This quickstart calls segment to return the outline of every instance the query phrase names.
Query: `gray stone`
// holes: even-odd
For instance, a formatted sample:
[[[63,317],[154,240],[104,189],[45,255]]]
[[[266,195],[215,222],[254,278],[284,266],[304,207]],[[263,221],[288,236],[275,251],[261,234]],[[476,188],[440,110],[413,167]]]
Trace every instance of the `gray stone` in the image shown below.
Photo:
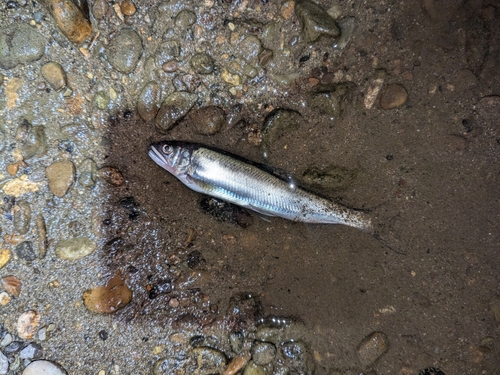
[[[31,218],[31,208],[28,202],[24,201],[17,201],[13,217],[13,221],[14,229],[20,234],[26,234],[29,230]]]
[[[169,61],[179,56],[180,54],[180,45],[179,41],[175,40],[170,40],[162,43],[159,47],[156,53],[154,61],[157,67],[162,67],[164,63]]]
[[[43,355],[43,351],[42,347],[38,344],[33,342],[21,350],[20,354],[20,358],[23,359],[40,359]]]
[[[46,138],[45,129],[43,126],[32,126],[29,122],[25,120],[18,128],[16,134],[16,140],[21,142],[21,150],[25,161],[34,157],[41,157],[46,153],[47,149],[47,142]]]
[[[199,97],[195,94],[184,92],[174,92],[165,99],[161,106],[155,119],[156,129],[160,132],[165,132],[172,128],[173,126],[189,112],[196,102]]]
[[[9,333],[7,333],[0,343],[0,344],[1,347],[5,347],[12,343],[13,339],[12,335]]]
[[[36,251],[35,250],[31,241],[25,241],[20,244],[16,246],[16,253],[19,258],[26,261],[30,262],[34,261],[37,257]]]
[[[355,31],[357,22],[354,17],[346,17],[339,21],[339,26],[341,30],[341,34],[339,38],[336,43],[336,48],[343,50],[346,47]]]
[[[44,360],[36,360],[38,361],[31,362],[25,369],[22,374],[23,375],[67,375],[67,372],[63,368],[56,364],[52,362]]]
[[[119,72],[127,74],[132,72],[136,67],[143,51],[142,39],[133,29],[125,28],[120,31],[114,36],[109,45],[106,52],[107,58],[110,64]]]
[[[56,256],[61,259],[70,260],[75,260],[86,256],[94,252],[97,246],[95,242],[87,237],[81,237],[73,238],[65,240],[61,240],[56,244],[55,249]]]
[[[51,61],[42,66],[41,72],[42,76],[49,84],[54,90],[59,91],[67,86],[67,79],[66,74],[62,67],[59,63]]]
[[[358,346],[357,350],[357,354],[360,361],[362,365],[366,367],[372,364],[381,356],[388,351],[389,347],[389,342],[387,337],[384,333],[380,332],[374,332],[364,338]]]
[[[214,62],[213,60],[208,54],[204,53],[199,53],[197,54],[196,54],[191,58],[190,63],[194,71],[198,74],[209,74],[213,72],[214,66]]]
[[[8,373],[9,367],[9,362],[7,357],[1,352],[0,353],[0,375],[4,375]]]
[[[26,24],[20,24],[20,25],[10,30],[6,28],[4,30],[0,35],[0,67],[4,69],[11,69],[20,64],[25,64],[40,59],[45,52],[46,42],[45,38],[34,28]]]
[[[308,373],[308,355],[306,347],[304,343],[300,341],[289,341],[282,344],[281,350],[285,365],[289,368],[291,373]]]
[[[218,133],[222,128],[226,122],[226,118],[225,113],[221,108],[213,106],[208,106],[192,111],[189,115],[189,119],[194,125],[197,133],[204,135],[212,135]]]
[[[188,10],[184,9],[185,10],[180,11],[175,18],[175,26],[181,30],[183,30],[191,26],[195,23],[197,19],[195,14],[192,12]]]
[[[203,375],[219,374],[223,373],[226,367],[227,360],[224,354],[218,350],[207,347],[197,347],[192,350],[191,363],[188,369],[188,373]]]
[[[270,363],[274,360],[277,351],[275,345],[269,342],[255,341],[252,346],[251,352],[252,356],[252,359],[256,365],[264,366]]]
[[[315,3],[309,0],[297,0],[295,7],[295,11],[297,16],[301,22],[304,38],[306,42],[314,42],[321,36],[325,36],[333,38],[339,37],[340,31],[333,18],[328,13]]]
[[[78,180],[79,184],[86,187],[93,187],[97,179],[97,164],[93,159],[89,158],[84,160],[83,160],[78,169],[79,173]]]
[[[137,104],[137,109],[140,116],[144,121],[152,121],[157,114],[160,107],[161,101],[161,91],[159,86],[156,82],[152,81],[144,86],[139,96]]]
[[[247,61],[251,61],[257,58],[261,50],[261,41],[255,36],[251,35],[244,38],[240,43],[238,47],[240,55]]]

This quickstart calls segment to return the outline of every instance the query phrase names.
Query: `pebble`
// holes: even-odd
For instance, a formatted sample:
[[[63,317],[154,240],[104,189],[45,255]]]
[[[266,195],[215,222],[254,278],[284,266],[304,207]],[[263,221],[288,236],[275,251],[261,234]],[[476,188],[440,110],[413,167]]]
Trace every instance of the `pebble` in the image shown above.
[[[106,15],[108,11],[109,7],[106,1],[107,0],[96,0],[93,5],[93,13],[94,17],[98,20],[102,20]]]
[[[128,28],[124,28],[117,33],[110,42],[106,52],[107,58],[110,64],[118,71],[125,74],[131,73],[136,67],[143,51],[142,38],[132,29]]]
[[[236,375],[249,361],[251,357],[250,353],[245,353],[232,358],[223,374],[224,375]]]
[[[12,257],[12,251],[9,249],[2,248],[4,249],[0,249],[0,269],[4,267],[10,260]]]
[[[177,28],[181,30],[184,30],[193,25],[196,21],[197,20],[196,15],[192,12],[188,10],[184,9],[177,14],[175,18],[174,23]]]
[[[97,246],[94,241],[87,237],[82,236],[58,241],[55,247],[55,252],[57,257],[61,259],[68,260],[74,260],[79,259],[88,255],[94,252]]]
[[[99,169],[98,168],[97,174],[98,176],[113,186],[118,187],[124,184],[125,183],[125,179],[122,174],[118,169],[113,167],[107,166],[108,167],[103,167]]]
[[[22,235],[27,233],[29,229],[31,220],[31,208],[28,202],[24,201],[18,201],[14,207],[13,224],[14,228],[18,233]]]
[[[21,350],[20,354],[20,358],[23,359],[40,359],[43,355],[43,351],[42,347],[38,344],[33,342],[34,343],[31,343],[23,349]]]
[[[196,365],[189,373],[195,373],[201,375],[221,374],[225,369],[227,360],[224,354],[218,350],[207,347],[197,347],[192,350],[193,359]]]
[[[398,84],[389,84],[382,92],[380,98],[380,104],[381,108],[386,110],[396,108],[402,105],[406,102],[408,95],[406,89],[402,85]]]
[[[25,241],[16,246],[15,251],[17,256],[21,259],[25,261],[30,262],[34,261],[37,257],[36,251],[35,250],[31,241]]]
[[[198,98],[197,94],[188,93],[188,92],[181,91],[179,92],[174,92],[165,99],[161,106],[155,119],[155,125],[158,132],[165,132],[170,129],[189,112],[196,102]]]
[[[61,31],[72,43],[81,44],[91,36],[92,32],[92,28],[91,24],[76,4],[70,0],[46,0],[46,4],[49,11],[53,17],[58,27]]]
[[[339,26],[341,30],[341,34],[335,45],[336,48],[342,50],[346,47],[354,33],[356,29],[357,22],[354,17],[346,17],[339,21]]]
[[[0,351],[0,374],[3,375],[8,373],[9,367],[9,362],[7,357]]]
[[[236,224],[243,228],[247,228],[254,223],[252,215],[244,209],[236,205],[208,196],[202,196],[199,202],[200,207],[203,212],[209,214],[217,220],[223,222],[227,222]]]
[[[169,73],[177,71],[179,67],[179,64],[177,60],[173,59],[163,63],[162,68],[165,72]]]
[[[59,91],[67,86],[67,77],[65,71],[59,63],[51,61],[47,63],[42,66],[41,71],[42,76],[49,84],[54,90]]]
[[[82,161],[78,168],[79,175],[78,180],[79,184],[86,187],[93,187],[95,184],[97,176],[97,165],[95,161],[91,158],[87,158]]]
[[[239,354],[243,347],[244,337],[242,333],[238,331],[231,331],[229,334],[229,340],[230,346],[232,351]]]
[[[67,375],[67,372],[63,368],[56,364],[52,362],[45,360],[38,360],[30,363],[23,371],[22,375]]]
[[[244,372],[243,370],[243,375],[266,375],[265,369],[262,367],[257,365],[251,361],[245,366]]]
[[[19,297],[21,290],[22,284],[20,280],[17,276],[13,275],[9,275],[2,278],[1,283],[2,281],[2,285],[6,292],[15,297]]]
[[[75,166],[71,161],[65,160],[64,161],[56,162],[52,164],[46,168],[46,175],[48,180],[49,188],[53,194],[59,197],[63,197],[68,191],[73,184],[75,180]]]
[[[389,342],[387,337],[384,333],[380,332],[373,332],[364,338],[358,346],[357,349],[357,354],[361,364],[366,367],[372,364],[381,356],[388,351],[389,347]]]
[[[191,58],[190,62],[191,66],[195,72],[195,73],[200,74],[209,74],[213,72],[214,66],[214,62],[213,60],[208,54],[204,53],[197,53]]]
[[[224,66],[221,70],[221,79],[226,82],[232,85],[236,86],[240,84],[241,79],[239,75],[237,74],[231,74]]]
[[[189,115],[189,119],[194,125],[197,133],[204,135],[212,135],[218,133],[222,128],[226,122],[226,116],[224,111],[220,107],[212,106],[207,106],[209,107],[204,107],[191,112]]]
[[[133,2],[128,0],[125,0],[121,5],[121,9],[122,13],[126,16],[133,16],[136,12],[136,8]]]
[[[265,49],[261,51],[258,56],[258,62],[259,66],[263,67],[267,65],[273,58],[273,51],[268,49]]]
[[[257,365],[264,366],[270,363],[274,360],[277,351],[275,345],[269,342],[255,341],[252,346],[251,350],[252,358],[253,362]]]
[[[283,357],[285,366],[289,367],[291,373],[308,373],[307,367],[308,355],[306,347],[304,343],[300,341],[289,341],[282,344],[281,350]]]
[[[33,337],[40,320],[40,315],[35,311],[31,310],[21,314],[18,320],[17,325],[17,332],[19,337],[24,340],[29,339]]]
[[[161,99],[161,91],[159,86],[156,82],[152,81],[144,86],[139,96],[137,104],[137,109],[140,117],[145,121],[152,121],[156,116],[160,107]]]
[[[24,122],[18,127],[16,134],[16,140],[22,143],[21,149],[23,157],[26,161],[34,157],[42,157],[46,152],[48,148],[47,145],[47,141],[45,132],[45,128],[42,126],[33,126],[26,121],[22,121]]]
[[[280,11],[283,18],[288,20],[289,19],[292,17],[294,11],[295,5],[295,1],[285,1],[281,6]]]
[[[6,168],[8,173],[12,176],[16,176],[17,173],[19,169],[19,163],[12,163],[14,164],[9,164]]]
[[[0,33],[0,68],[5,69],[11,69],[20,64],[26,64],[30,62],[39,60],[44,55],[45,49],[47,43],[44,37],[34,28],[26,24],[21,24],[10,31],[6,30]]]
[[[180,54],[180,45],[179,41],[175,40],[168,40],[170,41],[163,42],[158,49],[155,56],[155,63],[158,67],[163,66],[164,63],[178,57]]]
[[[6,292],[1,292],[0,295],[0,305],[5,306],[12,300],[12,297]]]
[[[132,298],[132,292],[118,273],[104,286],[101,286],[85,291],[83,295],[84,304],[88,310],[92,312],[110,314],[122,308],[130,302]]]
[[[94,97],[94,102],[97,107],[98,108],[102,110],[106,109],[108,106],[110,102],[110,97],[106,91],[102,90],[99,90]]]
[[[309,43],[317,40],[321,36],[326,36],[336,38],[340,35],[340,31],[336,24],[334,19],[324,10],[314,2],[309,0],[297,0],[295,6],[295,13],[300,20],[305,41]]]
[[[7,333],[4,337],[0,343],[1,348],[2,347],[5,347],[9,345],[13,340],[13,336],[9,333]]]
[[[384,82],[386,75],[386,70],[380,69],[375,72],[373,77],[367,90],[364,97],[364,104],[367,109],[372,108],[379,94]]]

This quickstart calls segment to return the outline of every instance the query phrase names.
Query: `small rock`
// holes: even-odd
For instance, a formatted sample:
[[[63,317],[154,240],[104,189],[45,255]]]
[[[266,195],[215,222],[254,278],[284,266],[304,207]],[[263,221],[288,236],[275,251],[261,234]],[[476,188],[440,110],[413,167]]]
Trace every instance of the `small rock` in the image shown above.
[[[22,284],[20,280],[17,276],[11,275],[2,278],[2,285],[6,292],[15,297],[17,297],[20,295]]]
[[[389,84],[382,93],[380,99],[380,104],[381,108],[386,109],[386,110],[396,108],[402,105],[406,102],[408,95],[406,89],[402,85],[398,84]]]
[[[230,346],[232,351],[239,354],[243,347],[244,337],[242,333],[238,331],[231,331],[229,335],[229,340]]]
[[[0,305],[5,306],[12,300],[12,297],[6,292],[1,292],[0,295]]]
[[[156,129],[160,132],[165,132],[170,129],[189,112],[196,102],[198,98],[197,94],[193,94],[180,91],[182,92],[175,92],[168,96],[162,104],[155,120]]]
[[[98,176],[113,186],[118,187],[124,184],[125,183],[125,179],[122,174],[117,168],[111,167],[107,166],[109,167],[103,167],[98,170],[97,173]]]
[[[213,60],[208,54],[204,53],[198,53],[193,56],[190,61],[191,66],[195,72],[195,73],[200,74],[209,74],[213,72],[214,66],[214,62]]]
[[[179,41],[175,40],[170,40],[162,43],[159,47],[156,53],[155,58],[155,64],[159,67],[163,65],[166,62],[178,57],[180,54],[180,45]]]
[[[180,11],[175,18],[174,23],[177,28],[181,30],[184,30],[193,25],[196,21],[197,20],[196,15],[192,12],[188,10],[184,9],[184,10]]]
[[[262,143],[263,147],[267,148],[275,143],[283,137],[298,129],[302,121],[302,117],[299,112],[289,109],[277,108],[268,114],[264,121],[264,128],[262,134]]]
[[[225,369],[227,360],[224,354],[218,350],[207,347],[197,347],[192,350],[193,360],[195,364],[193,369],[188,373],[195,373],[201,375],[221,374]]]
[[[59,91],[67,86],[67,79],[66,74],[62,67],[59,63],[51,61],[42,66],[41,72],[42,76],[50,85],[54,90]]]
[[[33,157],[41,157],[46,153],[47,149],[47,144],[45,130],[44,126],[37,126],[33,127],[28,121],[24,120],[18,128],[16,134],[16,140],[22,143],[21,149],[23,157],[26,160],[30,159]]]
[[[197,133],[204,135],[212,135],[218,133],[222,128],[226,122],[226,118],[225,113],[221,108],[213,106],[207,106],[209,107],[204,107],[191,112],[189,115],[189,119],[194,125]]]
[[[67,0],[46,0],[46,4],[58,27],[61,31],[72,43],[81,44],[91,36],[92,32],[92,25],[79,8],[73,1]]]
[[[265,49],[261,51],[258,56],[258,62],[259,66],[263,67],[267,65],[273,58],[273,51],[268,49]]]
[[[163,71],[167,73],[171,73],[177,71],[179,67],[179,64],[177,60],[175,59],[173,59],[163,63],[162,67]]]
[[[12,253],[10,249],[0,249],[0,269],[4,267],[9,261],[12,257]]]
[[[125,0],[121,5],[121,9],[122,13],[126,16],[133,16],[136,12],[136,8],[133,2],[128,0]]]
[[[132,298],[132,292],[125,283],[118,272],[105,286],[101,286],[85,291],[83,295],[84,304],[89,311],[100,313],[105,313],[107,314],[112,313],[122,308],[130,302]]]
[[[281,15],[282,15],[284,19],[289,19],[292,17],[295,6],[295,1],[287,1],[283,3],[280,9]]]
[[[14,341],[9,344],[9,345],[5,347],[4,352],[5,354],[10,355],[19,353],[23,348],[25,345],[26,344],[22,341]]]
[[[46,44],[47,44],[45,38],[34,28],[26,24],[21,24],[11,30],[4,29],[0,34],[0,67],[3,69],[11,69],[20,64],[26,64],[30,62],[39,60],[44,55]]]
[[[336,43],[336,48],[342,50],[346,47],[354,33],[356,29],[357,20],[353,17],[346,17],[339,22],[339,26],[341,30],[341,34],[339,38]]]
[[[19,318],[17,324],[17,328],[18,336],[22,339],[27,340],[25,339],[30,339],[33,337],[40,320],[40,315],[35,311],[29,310],[31,311],[24,312]]]
[[[0,374],[4,375],[8,373],[9,367],[9,362],[7,357],[1,352],[0,353]]]
[[[46,168],[46,175],[48,180],[49,188],[53,194],[59,197],[63,197],[67,193],[69,189],[73,184],[75,180],[75,165],[70,161],[66,160],[64,161],[56,162],[52,164]]]
[[[36,224],[37,228],[38,251],[38,255],[41,260],[45,257],[48,246],[48,241],[47,237],[45,221],[42,214],[37,215],[37,220]]]
[[[336,38],[340,35],[340,31],[332,17],[318,5],[312,1],[308,0],[297,0],[295,6],[295,13],[300,20],[302,25],[302,30],[305,41],[309,43],[317,40],[321,36],[326,36]]]
[[[362,365],[366,367],[372,364],[381,356],[388,351],[389,347],[389,342],[387,337],[384,333],[380,332],[374,332],[364,338],[358,346],[357,350],[357,354],[360,361]]]
[[[145,121],[152,121],[156,116],[160,107],[161,101],[161,91],[159,86],[156,82],[152,81],[144,86],[139,96],[137,104],[137,109],[140,117]]]
[[[61,259],[70,260],[75,260],[89,255],[94,252],[97,246],[95,242],[87,237],[78,237],[64,240],[60,240],[55,246],[55,252],[57,257]]]
[[[0,343],[0,344],[1,347],[5,347],[12,343],[13,339],[12,335],[9,333],[7,333]]]
[[[120,31],[114,36],[109,45],[106,52],[107,58],[110,64],[117,70],[122,73],[127,74],[131,73],[136,67],[143,51],[142,39],[137,33],[137,32],[132,29],[125,28]]]
[[[26,234],[29,230],[31,218],[31,208],[28,202],[24,201],[18,201],[14,207],[13,224],[15,230],[20,234]]]
[[[95,95],[93,100],[95,104],[99,109],[103,110],[107,108],[110,102],[110,98],[107,92],[103,90],[99,90]]]
[[[37,257],[36,251],[35,250],[31,241],[25,241],[17,245],[15,250],[18,257],[21,259],[25,261],[30,262],[34,261]]]
[[[238,49],[241,57],[247,61],[251,61],[257,58],[261,50],[261,41],[255,36],[251,35],[244,38],[239,44]]]
[[[226,82],[232,85],[236,86],[240,84],[241,79],[239,75],[237,74],[231,74],[224,66],[221,71],[221,79]]]
[[[284,364],[289,368],[291,373],[307,373],[308,371],[307,367],[308,359],[308,355],[307,350],[304,343],[299,341],[289,341],[282,344],[281,350],[284,360]]]
[[[93,5],[93,13],[94,17],[98,20],[102,20],[106,15],[108,11],[109,8],[107,3],[106,0],[96,0]]]
[[[23,359],[40,359],[43,355],[43,350],[41,346],[39,344],[35,343],[31,343],[23,349],[21,350],[20,354],[20,358]]]
[[[30,363],[25,369],[22,374],[23,375],[67,375],[67,372],[63,368],[56,364],[52,362],[44,360],[38,360]]]
[[[235,375],[247,364],[251,357],[249,353],[245,353],[235,357],[229,362],[228,366],[224,372],[223,375]]]
[[[252,346],[251,352],[252,354],[252,358],[253,362],[257,365],[264,366],[272,362],[276,355],[276,347],[274,344],[267,342],[255,341]]]
[[[81,162],[78,168],[79,175],[78,180],[79,184],[86,187],[93,187],[95,184],[97,176],[97,165],[95,161],[91,158],[87,158]]]
[[[375,72],[375,73],[367,90],[365,94],[364,100],[364,104],[367,109],[371,109],[375,102],[383,85],[385,79],[386,73],[384,70],[380,69]]]
[[[320,85],[315,88],[314,92],[311,93],[307,104],[317,113],[327,117],[330,119],[337,119],[341,117],[347,107],[346,100],[347,95],[356,87],[353,83],[348,82],[344,83],[340,83],[335,85]]]
[[[243,375],[266,375],[265,369],[262,367],[257,365],[251,361],[245,366],[244,372],[243,370]]]
[[[228,222],[236,224],[243,228],[246,228],[253,225],[253,216],[247,211],[240,207],[209,196],[203,196],[199,202],[202,211],[212,216],[217,220],[223,222]]]
[[[14,164],[9,164],[6,168],[8,173],[12,176],[16,176],[17,173],[19,169],[19,163],[12,163]]]

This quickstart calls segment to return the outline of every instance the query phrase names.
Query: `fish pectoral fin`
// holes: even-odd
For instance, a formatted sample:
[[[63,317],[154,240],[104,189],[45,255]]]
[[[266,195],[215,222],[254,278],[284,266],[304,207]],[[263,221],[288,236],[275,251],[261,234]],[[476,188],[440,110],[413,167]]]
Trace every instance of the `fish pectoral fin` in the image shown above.
[[[248,207],[247,208],[259,214],[259,216],[262,215],[262,216],[271,217],[276,216],[271,214],[267,212],[266,212],[261,209],[254,206],[250,204],[246,206]]]

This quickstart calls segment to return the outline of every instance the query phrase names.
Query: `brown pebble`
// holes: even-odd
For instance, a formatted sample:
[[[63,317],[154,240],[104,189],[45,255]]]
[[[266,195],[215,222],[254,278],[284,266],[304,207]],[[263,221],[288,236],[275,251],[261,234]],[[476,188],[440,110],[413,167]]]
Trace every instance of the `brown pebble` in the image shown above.
[[[67,83],[67,79],[65,71],[59,63],[52,61],[43,65],[41,69],[41,75],[49,84],[54,90],[59,91],[66,87]]]
[[[179,306],[179,300],[177,298],[173,298],[169,300],[169,306],[173,308],[175,308]]]
[[[113,167],[104,167],[99,169],[97,173],[100,178],[101,178],[110,184],[117,187],[122,185],[126,181],[125,180],[123,176],[119,170]]]
[[[52,164],[46,168],[46,175],[48,180],[49,188],[54,195],[61,197],[65,195],[69,189],[73,184],[75,180],[75,176],[76,170],[74,164],[68,160],[63,160],[65,161],[56,162]]]
[[[406,102],[408,95],[406,89],[402,85],[398,84],[389,84],[383,91],[380,97],[380,104],[381,108],[388,110],[388,109],[392,109],[398,107],[402,105]]]
[[[163,63],[162,67],[163,71],[168,72],[166,73],[175,72],[178,68],[178,61],[174,59]]]
[[[84,303],[87,309],[93,312],[110,314],[122,308],[130,302],[132,298],[132,292],[118,272],[105,286],[101,286],[85,291],[83,295]]]
[[[4,240],[6,244],[13,245],[17,245],[21,243],[23,239],[20,235],[16,234],[8,234],[4,235]]]
[[[15,176],[17,173],[19,168],[19,164],[18,163],[14,163],[7,166],[7,171],[11,176]]]
[[[19,297],[22,285],[22,284],[20,280],[17,276],[11,275],[2,278],[2,285],[6,292],[12,295],[12,296]]]
[[[121,9],[122,13],[126,16],[131,16],[135,14],[136,12],[136,8],[133,2],[128,0],[125,0],[121,5]]]
[[[310,77],[309,79],[308,77],[308,82],[313,86],[317,86],[320,82],[320,80],[319,79],[314,77]]]
[[[45,221],[43,216],[44,215],[40,214],[37,216],[37,220],[36,224],[37,228],[39,254],[39,258],[42,259],[45,257],[48,246],[48,241],[47,237]]]
[[[9,261],[12,257],[12,251],[9,249],[0,249],[0,269],[4,267]]]
[[[207,107],[203,107],[191,112],[189,115],[189,120],[193,123],[197,133],[204,135],[212,135],[218,133],[226,123],[226,116],[224,110],[218,107],[214,106],[209,106]]]
[[[45,2],[50,12],[55,20],[58,27],[67,38],[72,42],[76,44],[81,44],[91,36],[92,32],[92,26],[78,7],[71,0],[46,0]]]
[[[37,89],[41,91],[45,90],[46,89],[46,85],[45,82],[39,82],[37,86]]]
[[[26,340],[27,339],[31,339],[34,335],[40,319],[40,315],[38,312],[30,310],[21,314],[18,320],[17,324],[17,328],[18,336],[22,339]]]
[[[103,19],[107,13],[109,8],[107,3],[106,0],[97,0],[94,2],[93,9],[93,14],[96,19],[99,20]]]
[[[380,332],[374,332],[369,335],[365,337],[359,345],[357,349],[358,358],[363,366],[368,366],[372,364],[381,356],[388,351],[389,347],[389,342],[387,337],[384,333]]]
[[[224,372],[223,375],[235,375],[239,371],[247,364],[251,357],[250,353],[247,352],[245,353],[237,356],[232,359],[228,365],[228,366]]]

